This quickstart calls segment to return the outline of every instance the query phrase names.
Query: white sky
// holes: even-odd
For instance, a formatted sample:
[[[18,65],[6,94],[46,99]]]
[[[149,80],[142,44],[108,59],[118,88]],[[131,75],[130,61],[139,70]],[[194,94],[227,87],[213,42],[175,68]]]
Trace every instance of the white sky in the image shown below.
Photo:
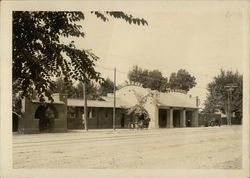
[[[142,17],[148,21],[149,25],[145,26],[130,25],[121,20],[112,20],[111,17],[109,22],[104,22],[100,19],[97,19],[93,14],[85,13],[86,18],[83,23],[83,29],[86,33],[85,39],[76,39],[76,45],[85,49],[92,49],[95,54],[101,58],[96,64],[98,65],[96,69],[101,72],[103,77],[108,77],[113,79],[113,72],[104,68],[117,69],[117,84],[123,83],[127,78],[126,73],[131,70],[133,65],[138,65],[143,68],[152,70],[158,69],[169,78],[171,72],[176,72],[180,69],[185,69],[190,73],[196,77],[197,86],[190,91],[193,96],[199,96],[203,102],[206,97],[206,87],[208,83],[212,81],[213,77],[219,74],[220,69],[238,71],[243,74],[243,27],[242,14],[240,10],[230,11],[226,10],[216,11],[186,11],[174,10],[144,11],[140,11],[130,12],[137,17]]]

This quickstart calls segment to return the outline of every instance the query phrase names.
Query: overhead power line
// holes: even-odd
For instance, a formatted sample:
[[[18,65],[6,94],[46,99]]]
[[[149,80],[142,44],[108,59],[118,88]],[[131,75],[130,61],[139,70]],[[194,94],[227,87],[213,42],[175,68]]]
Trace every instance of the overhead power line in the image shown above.
[[[156,80],[157,81],[165,82],[167,80],[161,79],[156,79],[152,77],[146,76],[139,76],[146,79]],[[113,73],[114,69],[106,67],[100,66],[101,65],[97,65],[95,66],[106,70],[111,71],[112,71]],[[128,72],[120,71],[121,70],[116,70],[116,72],[124,75],[128,76]],[[198,88],[207,90],[207,88],[206,87],[196,86],[193,88]]]
[[[117,54],[109,53],[107,55],[107,53],[103,51],[101,52],[106,54],[105,55],[109,56],[113,56],[117,58],[115,59],[126,60],[131,60],[131,58],[125,57]],[[198,75],[202,77],[208,77],[206,78],[212,77],[207,74],[195,73],[192,74]],[[175,68],[171,67],[173,68],[169,67],[164,67],[165,69],[169,69],[173,70]],[[136,60],[135,58],[134,60]]]

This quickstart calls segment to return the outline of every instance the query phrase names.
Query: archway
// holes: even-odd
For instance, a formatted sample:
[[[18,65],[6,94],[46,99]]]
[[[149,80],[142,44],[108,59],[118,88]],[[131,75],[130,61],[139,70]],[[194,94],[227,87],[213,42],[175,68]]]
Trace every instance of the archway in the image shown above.
[[[37,109],[35,113],[35,119],[39,119],[39,128],[40,132],[45,132],[49,130],[50,126],[50,122],[49,120],[46,116],[46,111],[48,107],[43,105],[40,105]]]

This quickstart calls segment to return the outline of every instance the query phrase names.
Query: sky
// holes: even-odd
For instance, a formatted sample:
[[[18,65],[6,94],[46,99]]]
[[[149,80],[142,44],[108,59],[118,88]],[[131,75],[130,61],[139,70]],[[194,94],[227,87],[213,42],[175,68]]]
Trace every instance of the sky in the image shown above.
[[[201,10],[193,11],[185,9],[177,9],[151,10],[145,9],[145,10],[126,12],[136,17],[142,17],[147,20],[148,26],[131,25],[122,20],[109,18],[110,22],[104,22],[89,12],[85,12],[85,20],[81,23],[83,26],[83,30],[86,34],[85,39],[73,39],[79,48],[90,49],[101,59],[96,62],[96,70],[100,72],[104,78],[109,77],[112,81],[114,74],[113,69],[117,68],[117,85],[121,84],[128,80],[127,74],[135,64],[145,69],[153,70],[157,69],[161,71],[164,77],[169,77],[172,72],[176,72],[180,69],[185,69],[192,75],[196,77],[197,85],[188,93],[194,96],[199,96],[202,104],[206,98],[207,91],[206,88],[208,83],[212,81],[215,76],[219,75],[220,69],[238,71],[243,74],[243,27],[242,14],[240,10],[217,10],[219,11]]]

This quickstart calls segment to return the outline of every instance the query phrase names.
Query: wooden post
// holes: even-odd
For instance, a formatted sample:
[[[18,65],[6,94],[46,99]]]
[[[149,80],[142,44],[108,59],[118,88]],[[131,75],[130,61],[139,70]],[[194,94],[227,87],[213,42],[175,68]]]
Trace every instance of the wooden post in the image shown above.
[[[84,113],[85,127],[85,131],[88,131],[88,118],[87,107],[87,103],[86,90],[86,86],[85,82],[81,84],[83,84],[83,90],[84,104]]]

